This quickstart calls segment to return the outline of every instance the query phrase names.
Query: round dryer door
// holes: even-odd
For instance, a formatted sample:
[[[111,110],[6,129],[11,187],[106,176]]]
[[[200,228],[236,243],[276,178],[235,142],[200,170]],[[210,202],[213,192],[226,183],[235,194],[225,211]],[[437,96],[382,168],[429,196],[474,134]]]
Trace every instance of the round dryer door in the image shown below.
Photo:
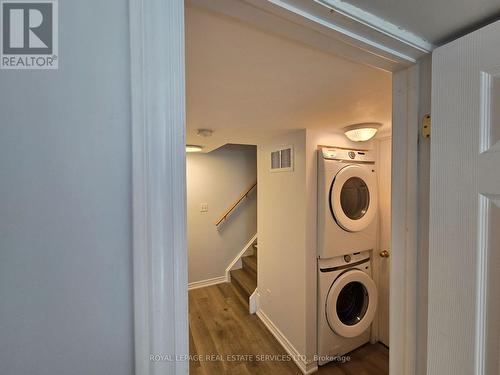
[[[376,214],[377,208],[377,187],[375,173],[369,168],[357,165],[349,165],[340,170],[335,177],[330,188],[330,209],[338,225],[345,230],[351,232],[357,232],[366,228],[373,220]]]
[[[338,335],[349,338],[358,336],[368,329],[374,318],[377,307],[377,290],[374,282],[369,275],[359,270],[354,269],[346,272],[339,276],[334,282],[330,288],[326,302],[326,318],[331,329]]]

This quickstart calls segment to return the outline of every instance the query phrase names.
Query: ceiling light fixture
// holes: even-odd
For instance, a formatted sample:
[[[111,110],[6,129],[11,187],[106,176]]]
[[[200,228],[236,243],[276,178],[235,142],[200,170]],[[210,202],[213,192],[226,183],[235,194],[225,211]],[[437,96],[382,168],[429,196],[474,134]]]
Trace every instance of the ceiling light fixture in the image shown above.
[[[201,152],[203,149],[203,147],[198,145],[186,145],[186,152],[190,153],[193,152]]]
[[[344,130],[345,136],[350,140],[356,142],[360,142],[367,141],[373,138],[379,129],[382,125],[379,123],[359,123],[361,124],[356,124],[345,127]]]

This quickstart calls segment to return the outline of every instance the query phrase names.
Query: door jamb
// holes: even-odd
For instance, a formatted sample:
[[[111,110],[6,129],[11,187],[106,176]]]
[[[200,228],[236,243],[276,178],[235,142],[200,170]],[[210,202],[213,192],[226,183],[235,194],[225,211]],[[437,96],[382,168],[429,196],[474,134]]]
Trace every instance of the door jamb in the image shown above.
[[[390,302],[390,333],[390,374],[414,374],[416,367],[417,343],[417,321],[418,275],[417,271],[418,257],[417,237],[418,233],[418,146],[419,80],[419,65],[417,64],[393,74],[392,170],[391,209],[391,243],[392,249],[391,253]]]

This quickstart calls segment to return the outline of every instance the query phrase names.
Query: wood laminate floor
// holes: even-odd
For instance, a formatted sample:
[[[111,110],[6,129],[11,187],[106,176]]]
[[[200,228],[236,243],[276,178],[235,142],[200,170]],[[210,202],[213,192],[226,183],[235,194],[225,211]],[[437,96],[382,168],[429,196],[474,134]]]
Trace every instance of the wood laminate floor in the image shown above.
[[[190,352],[192,359],[190,363],[190,374],[194,375],[247,374],[271,374],[275,375],[284,374],[302,374],[293,361],[265,360],[271,358],[282,359],[287,357],[286,352],[263,324],[257,316],[248,314],[248,307],[234,288],[229,282],[219,285],[202,288],[189,291]],[[352,360],[343,364],[330,364],[320,367],[319,374],[344,375],[381,375],[388,374],[388,349],[380,344],[372,345],[368,344],[349,354]]]

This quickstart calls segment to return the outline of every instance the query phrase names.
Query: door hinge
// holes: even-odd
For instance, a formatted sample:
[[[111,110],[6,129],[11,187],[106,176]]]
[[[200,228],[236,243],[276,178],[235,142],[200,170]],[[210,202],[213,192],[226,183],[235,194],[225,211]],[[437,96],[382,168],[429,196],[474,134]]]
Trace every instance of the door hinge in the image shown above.
[[[427,139],[430,138],[431,134],[431,116],[430,114],[426,114],[423,118],[422,123],[422,136]]]

